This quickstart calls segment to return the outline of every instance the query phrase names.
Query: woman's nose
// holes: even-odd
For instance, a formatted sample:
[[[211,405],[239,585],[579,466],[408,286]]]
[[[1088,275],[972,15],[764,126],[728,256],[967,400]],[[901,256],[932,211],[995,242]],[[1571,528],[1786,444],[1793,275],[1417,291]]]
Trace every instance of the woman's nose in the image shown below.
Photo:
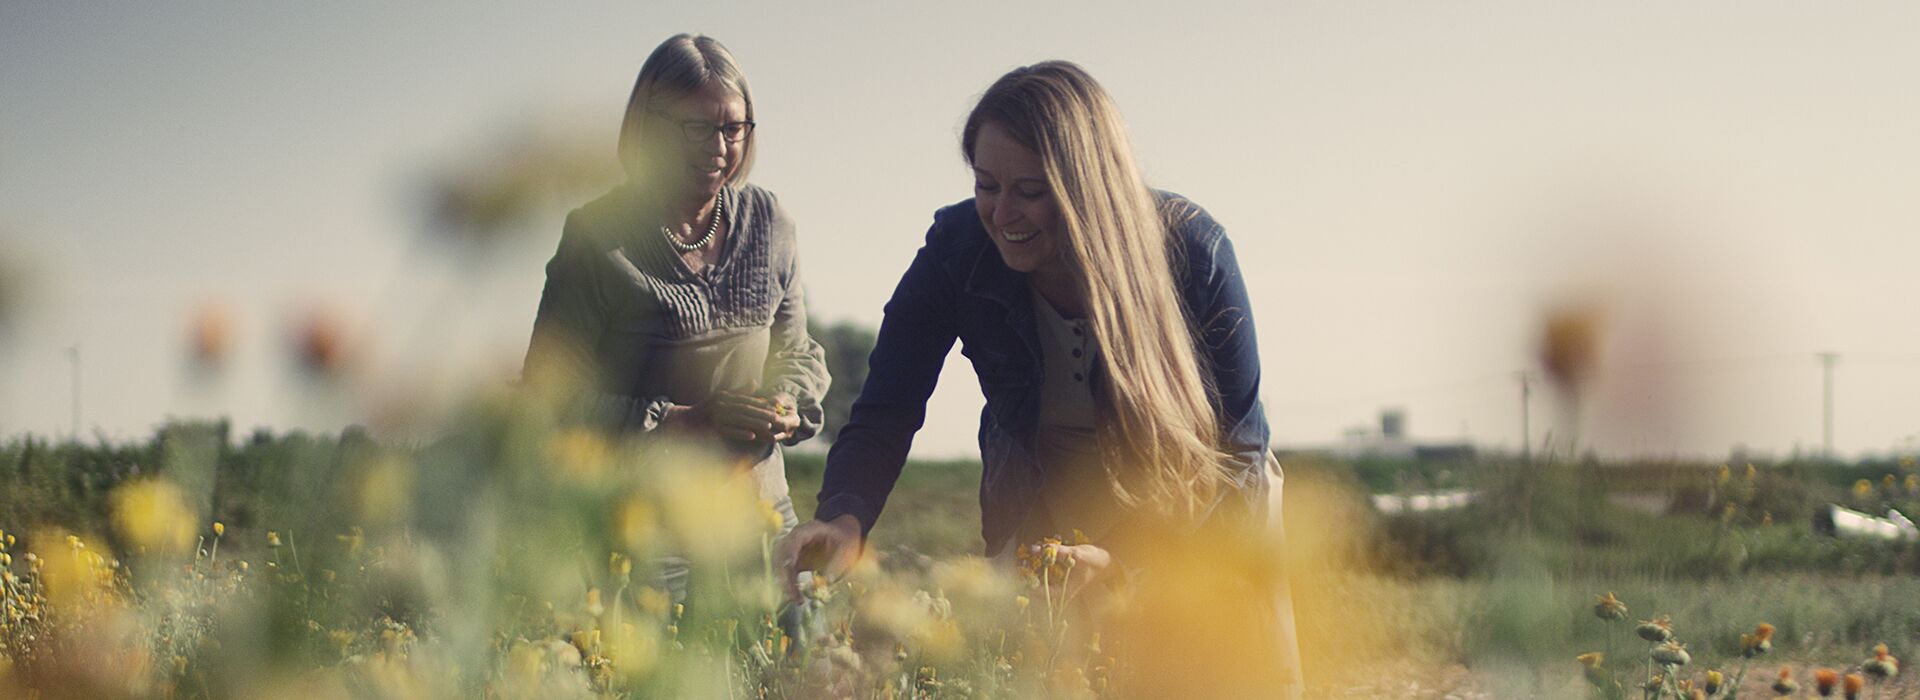
[[[996,194],[991,204],[992,223],[997,227],[1003,227],[1013,223],[1019,219],[1018,209],[1006,205],[1004,194]]]
[[[729,143],[723,133],[716,129],[706,138],[700,141],[697,146],[698,152],[704,155],[725,156]]]

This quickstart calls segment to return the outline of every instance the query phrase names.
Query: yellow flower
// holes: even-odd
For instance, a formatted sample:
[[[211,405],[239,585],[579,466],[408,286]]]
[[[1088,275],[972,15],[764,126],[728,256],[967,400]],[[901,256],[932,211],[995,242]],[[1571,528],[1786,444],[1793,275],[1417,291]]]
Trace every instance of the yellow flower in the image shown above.
[[[226,528],[223,522],[215,521],[212,527],[217,538],[223,536]]]
[[[193,546],[196,517],[184,495],[174,484],[158,479],[144,479],[125,484],[114,491],[112,498],[112,522],[116,531],[133,547],[164,553],[183,553]]]
[[[642,586],[637,595],[640,608],[648,614],[658,618],[666,618],[671,604],[671,597],[666,591],[650,586]]]
[[[1605,688],[1615,682],[1602,667],[1604,656],[1601,652],[1589,652],[1577,656],[1576,660],[1584,666],[1583,675],[1591,684],[1598,688]]]
[[[283,545],[278,531],[269,531],[267,534],[268,545],[273,548],[277,548]]]
[[[651,547],[659,533],[658,517],[652,504],[643,496],[636,493],[625,498],[618,506],[615,512],[614,530],[618,537],[620,544],[628,551],[640,551]]]
[[[1729,481],[1731,477],[1731,471],[1728,465],[1722,464],[1718,470],[1715,479],[1716,485],[1723,485]]]
[[[769,531],[777,533],[785,527],[785,519],[777,510],[772,502],[761,498],[758,503],[760,513]]]
[[[1871,495],[1872,491],[1872,483],[1865,479],[1860,479],[1853,485],[1853,492],[1856,497],[1861,498],[1865,498]]]
[[[602,476],[608,471],[610,449],[606,441],[595,431],[583,429],[571,429],[559,433],[550,440],[547,446],[549,456],[558,468],[559,473],[575,481],[589,482]]]
[[[1920,474],[1909,474],[1904,480],[1905,490],[1911,495],[1920,495]],[[9,535],[8,543],[11,544],[11,538]]]
[[[1724,682],[1724,676],[1719,670],[1710,670],[1706,672],[1704,680],[1704,690],[1707,695],[1713,695],[1718,693]]]

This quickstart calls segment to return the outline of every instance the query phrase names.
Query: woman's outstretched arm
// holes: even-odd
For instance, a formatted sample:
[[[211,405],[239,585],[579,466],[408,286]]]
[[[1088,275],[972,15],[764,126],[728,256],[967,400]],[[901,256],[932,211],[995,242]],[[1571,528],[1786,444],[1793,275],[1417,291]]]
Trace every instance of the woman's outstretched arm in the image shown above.
[[[904,465],[915,433],[924,423],[927,402],[957,335],[954,319],[956,286],[939,264],[943,252],[935,235],[939,228],[937,223],[886,304],[884,318],[869,360],[869,372],[846,425],[842,427],[830,451],[815,518],[826,522],[850,514],[859,522],[862,535],[873,527]]]

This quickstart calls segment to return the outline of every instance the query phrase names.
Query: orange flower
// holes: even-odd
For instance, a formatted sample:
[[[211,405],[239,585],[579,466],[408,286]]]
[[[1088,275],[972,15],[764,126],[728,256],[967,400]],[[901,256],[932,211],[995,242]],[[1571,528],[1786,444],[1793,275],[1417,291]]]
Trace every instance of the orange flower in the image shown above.
[[[1792,671],[1790,667],[1784,665],[1780,667],[1778,680],[1773,684],[1772,689],[1780,696],[1790,695],[1798,691],[1799,687],[1792,677]]]
[[[1594,610],[1594,614],[1601,619],[1609,622],[1624,619],[1628,611],[1626,604],[1617,598],[1613,592],[1609,592],[1603,596],[1598,597]]]
[[[1827,668],[1819,668],[1814,671],[1817,692],[1824,697],[1831,696],[1833,691],[1839,680],[1839,674],[1835,670]]]
[[[1898,659],[1889,654],[1888,647],[1883,643],[1879,643],[1873,648],[1874,658],[1863,664],[1863,671],[1880,679],[1890,678],[1898,674]]]
[[[1771,651],[1771,638],[1775,629],[1772,625],[1763,622],[1758,625],[1752,634],[1743,634],[1740,639],[1743,658],[1751,658]]]
[[[1846,674],[1843,680],[1843,691],[1847,700],[1857,700],[1860,693],[1864,688],[1865,680],[1863,676],[1859,674]]]

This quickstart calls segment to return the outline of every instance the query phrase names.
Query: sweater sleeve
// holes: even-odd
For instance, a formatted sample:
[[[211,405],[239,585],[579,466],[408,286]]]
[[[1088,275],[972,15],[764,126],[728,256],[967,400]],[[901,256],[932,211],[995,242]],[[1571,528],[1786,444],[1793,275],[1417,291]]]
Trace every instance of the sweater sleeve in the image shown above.
[[[812,437],[820,431],[824,423],[823,401],[831,382],[823,347],[809,335],[804,288],[790,221],[776,202],[774,206],[775,223],[771,231],[785,250],[783,269],[777,271],[779,297],[772,322],[770,347],[763,385],[767,391],[785,393],[794,398],[800,425],[785,444],[793,445]]]
[[[558,248],[546,267],[546,277],[522,371],[523,381],[541,396],[560,405],[564,418],[610,430],[650,431],[658,427],[671,401],[665,396],[635,397],[599,391],[597,384],[599,370],[592,350],[608,327],[608,304],[597,278],[596,251],[577,211],[568,216]]]

